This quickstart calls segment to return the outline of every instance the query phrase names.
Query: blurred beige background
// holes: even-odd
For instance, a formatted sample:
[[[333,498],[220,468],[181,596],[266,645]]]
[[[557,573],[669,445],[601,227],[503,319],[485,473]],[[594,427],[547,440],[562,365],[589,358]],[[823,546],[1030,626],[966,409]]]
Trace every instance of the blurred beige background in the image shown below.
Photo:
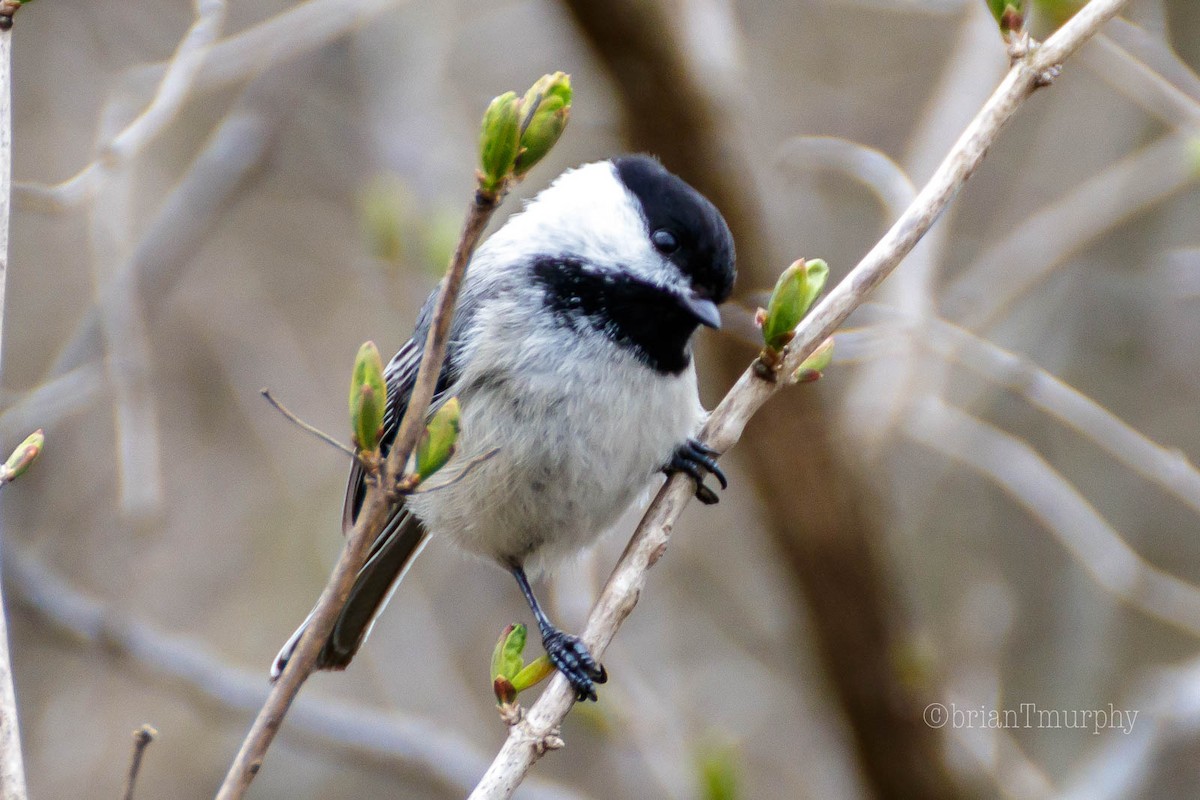
[[[572,74],[576,100],[566,138],[500,211],[501,219],[564,168],[647,144],[724,205],[739,233],[742,311],[702,343],[698,366],[712,405],[754,352],[742,344],[753,305],[792,258],[823,256],[838,279],[873,245],[1003,75],[1007,55],[980,0],[832,0],[594,4],[600,17],[650,34],[612,36],[580,2],[344,0],[205,2],[43,0],[21,11],[14,32],[14,206],[3,356],[3,448],[44,425],[45,457],[4,495],[5,589],[31,795],[40,798],[120,796],[134,727],[148,721],[162,734],[147,752],[138,798],[200,798],[213,794],[264,692],[269,661],[317,596],[337,554],[346,459],[288,424],[257,395],[264,386],[307,420],[346,439],[345,388],[355,350],[368,337],[394,352],[443,267],[471,186],[477,121],[489,98],[559,68]],[[689,507],[637,608],[605,659],[612,678],[598,705],[574,710],[563,732],[569,747],[539,763],[521,797],[716,798],[704,775],[732,775],[741,798],[993,797],[1185,798],[1196,792],[1200,718],[1200,424],[1200,11],[1192,0],[1134,0],[1126,14],[1028,103],[948,214],[850,327],[824,380],[774,404],[726,461],[733,483],[716,508]],[[353,669],[309,682],[250,793],[257,798],[463,797],[504,737],[489,687],[488,658],[501,627],[529,616],[509,576],[435,542],[416,563]],[[1131,731],[925,723],[927,702],[953,709],[1138,710]],[[562,571],[549,595],[561,621],[576,630],[633,525],[632,514],[592,556]]]

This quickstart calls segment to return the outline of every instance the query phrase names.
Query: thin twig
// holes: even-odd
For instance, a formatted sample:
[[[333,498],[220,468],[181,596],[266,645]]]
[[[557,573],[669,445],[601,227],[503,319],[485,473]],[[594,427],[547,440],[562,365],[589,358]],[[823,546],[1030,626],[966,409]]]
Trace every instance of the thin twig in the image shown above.
[[[1093,0],[1046,42],[1017,62],[953,147],[912,204],[870,252],[798,327],[784,367],[790,375],[905,257],[937,219],[980,163],[1001,130],[1035,89],[1044,84],[1052,71],[1126,4],[1127,0]],[[694,490],[685,477],[675,476],[667,482],[647,511],[611,575],[592,612],[583,639],[598,658],[636,604],[650,568],[666,550],[672,528]],[[510,798],[533,764],[544,754],[544,742],[560,725],[574,702],[574,693],[562,676],[557,674],[520,724],[510,728],[506,741],[471,796],[472,800]],[[700,437],[704,443],[722,453],[735,444],[748,420],[782,385],[759,379],[751,368],[745,372],[708,419]]]
[[[284,406],[275,398],[271,394],[269,389],[264,387],[259,392],[268,402],[287,419],[298,427],[356,460],[360,459],[357,452],[352,448],[342,443],[329,434],[304,421]]]
[[[287,419],[298,427],[369,467],[359,453],[327,433],[306,422],[280,403],[270,392],[269,388],[263,388],[259,392],[269,403]],[[436,491],[454,485],[467,476],[478,466],[495,456],[500,450],[493,449],[469,460],[461,466],[453,478],[435,485],[427,485],[425,481],[417,484],[415,489],[403,492],[407,494],[422,494]],[[414,483],[418,479],[414,477]]]
[[[395,488],[421,433],[446,353],[454,308],[468,263],[501,197],[477,192],[468,210],[466,221],[448,271],[441,288],[413,390],[394,442],[383,468],[381,485],[368,486],[356,523],[349,532],[342,554],[289,661],[272,689],[246,737],[217,794],[217,800],[235,800],[242,797],[260,768],[266,753],[299,690],[313,670],[318,656],[350,594],[354,581],[366,558],[370,545],[382,530],[397,499]]]
[[[144,753],[149,744],[158,736],[157,730],[148,724],[144,724],[133,732],[133,752],[124,795],[124,800],[133,800],[134,792]]]
[[[25,800],[27,796],[24,765],[21,751],[16,699],[12,673],[6,620],[0,596],[0,800]],[[8,252],[11,170],[11,30],[0,28],[0,332],[3,328]]]
[[[402,472],[411,453],[415,448],[424,426],[427,412],[432,401],[448,345],[453,312],[469,260],[477,245],[487,224],[499,203],[499,197],[477,192],[469,209],[466,222],[448,272],[443,282],[413,389],[388,458],[388,472],[393,483]]]

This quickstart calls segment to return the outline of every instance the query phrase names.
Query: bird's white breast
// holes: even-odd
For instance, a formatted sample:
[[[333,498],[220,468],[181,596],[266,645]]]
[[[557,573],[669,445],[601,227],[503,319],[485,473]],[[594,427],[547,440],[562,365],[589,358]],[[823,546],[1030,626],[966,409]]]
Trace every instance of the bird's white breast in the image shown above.
[[[696,431],[703,418],[692,365],[677,375],[658,374],[595,330],[580,331],[578,336],[564,336],[545,315],[533,315],[517,301],[489,303],[478,321],[483,335],[473,338],[465,368],[451,391],[462,403],[461,433],[456,457],[428,485],[453,484],[410,498],[409,505],[434,536],[447,536],[469,551],[507,563],[523,563],[534,571],[588,545],[620,516],[670,458],[676,447]],[[496,456],[468,467],[474,460],[494,449]]]

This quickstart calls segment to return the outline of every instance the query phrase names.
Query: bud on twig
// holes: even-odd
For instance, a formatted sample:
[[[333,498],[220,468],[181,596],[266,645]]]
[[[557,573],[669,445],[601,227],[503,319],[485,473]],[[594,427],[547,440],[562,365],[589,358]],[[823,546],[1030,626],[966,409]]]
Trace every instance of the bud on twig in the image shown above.
[[[561,71],[541,77],[526,93],[521,102],[521,112],[523,119],[520,132],[520,150],[515,161],[514,170],[516,177],[521,178],[552,149],[564,131],[569,118],[572,96],[569,76]]]
[[[1021,34],[1024,30],[1025,17],[1024,10],[1024,0],[987,0],[988,7],[999,26],[1002,33],[1006,39],[1015,34]]]
[[[761,321],[764,343],[768,349],[779,351],[791,341],[796,327],[807,313],[827,281],[829,270],[826,262],[820,259],[808,261],[800,259],[787,268],[779,278],[770,298],[766,311],[757,318]]]
[[[387,390],[383,375],[383,366],[379,352],[374,342],[368,341],[361,346],[356,358],[349,397],[349,405],[353,435],[357,448],[366,453],[377,452],[387,401]]]
[[[518,713],[516,708],[517,692],[511,681],[521,669],[523,662],[523,651],[527,636],[526,626],[519,624],[509,624],[502,632],[493,652],[491,663],[491,673],[493,681],[493,690],[501,710],[501,715],[507,720],[516,720]]]
[[[39,428],[25,439],[12,453],[6,462],[0,466],[0,485],[6,484],[24,474],[40,455],[44,447],[45,438],[43,429]]]
[[[500,194],[511,173],[519,151],[521,130],[521,102],[513,91],[509,91],[493,99],[484,115],[480,139],[480,191],[490,195]]]
[[[491,664],[491,673],[493,677],[502,677],[510,681],[521,669],[523,665],[523,651],[527,638],[527,630],[525,625],[519,623],[508,625],[503,631],[494,649]]]
[[[414,473],[420,481],[424,481],[444,466],[454,453],[460,428],[460,404],[455,396],[444,403],[427,425],[414,455]]]
[[[11,29],[13,25],[13,18],[17,10],[33,0],[0,0],[0,30],[6,31]]]
[[[527,639],[527,626],[518,623],[507,626],[503,631],[494,649],[491,662],[491,671],[494,692],[498,703],[509,715],[519,693],[539,683],[554,672],[554,666],[544,654],[527,665],[523,664],[523,652]]]
[[[792,376],[793,382],[804,383],[815,381],[821,378],[825,369],[827,369],[832,360],[834,349],[834,337],[829,337],[817,347],[809,357],[803,361]]]
[[[547,655],[542,655],[522,668],[511,680],[511,684],[515,691],[519,693],[539,683],[553,673],[555,668]]]
[[[509,181],[520,179],[551,150],[561,136],[568,122],[572,96],[569,76],[561,71],[542,76],[519,100],[514,92],[507,92],[494,99],[485,113],[481,132],[479,185],[480,193],[494,199],[504,192]]]
[[[829,271],[827,263],[820,259],[807,260],[801,259],[796,261],[782,273],[772,293],[766,309],[759,308],[755,316],[755,323],[761,328],[765,345],[755,364],[756,373],[766,380],[775,381],[781,368],[784,356],[783,351],[793,338],[797,327],[823,289],[828,277]]]

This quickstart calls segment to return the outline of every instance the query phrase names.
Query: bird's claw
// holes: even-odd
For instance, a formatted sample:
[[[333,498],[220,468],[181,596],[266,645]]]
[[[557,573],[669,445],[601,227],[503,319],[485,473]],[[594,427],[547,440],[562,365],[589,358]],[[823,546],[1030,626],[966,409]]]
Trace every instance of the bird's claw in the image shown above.
[[[598,663],[580,638],[557,630],[552,630],[543,637],[544,648],[552,664],[561,672],[571,685],[575,692],[577,701],[597,700],[595,685],[607,682],[607,673],[603,666]]]
[[[727,478],[716,462],[717,452],[693,438],[689,438],[686,442],[678,447],[664,471],[669,475],[679,472],[683,472],[693,478],[697,485],[695,496],[701,502],[709,505],[717,503],[719,499],[716,493],[704,484],[705,472],[715,475],[723,490],[728,487]]]

